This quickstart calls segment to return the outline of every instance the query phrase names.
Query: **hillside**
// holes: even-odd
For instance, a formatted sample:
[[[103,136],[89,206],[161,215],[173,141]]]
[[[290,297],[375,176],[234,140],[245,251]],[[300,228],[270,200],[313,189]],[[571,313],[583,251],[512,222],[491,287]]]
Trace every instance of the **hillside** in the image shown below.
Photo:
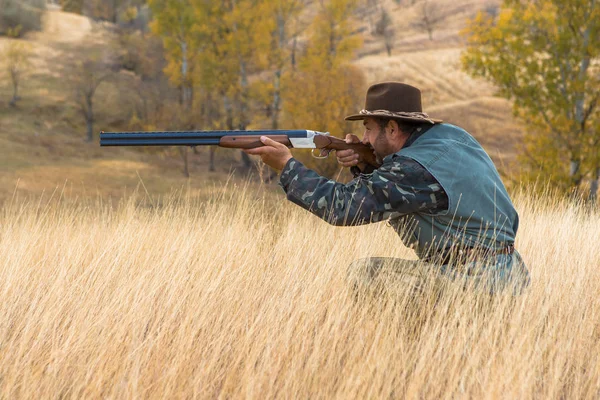
[[[429,40],[427,33],[417,29],[414,25],[419,19],[420,11],[418,2],[409,8],[398,6],[393,0],[381,2],[383,6],[390,12],[397,25],[392,56],[387,56],[382,38],[366,35],[365,44],[356,63],[366,73],[368,84],[389,80],[401,81],[415,85],[423,91],[423,109],[433,116],[465,128],[478,139],[505,175],[511,175],[511,169],[516,161],[517,151],[524,127],[512,117],[511,103],[507,100],[494,96],[495,88],[485,81],[473,79],[460,69],[460,55],[464,48],[464,42],[459,33],[465,27],[466,19],[473,16],[480,10],[498,7],[499,1],[473,0],[459,1],[441,0],[435,4],[440,4],[444,18],[442,26],[433,31],[433,40]]]
[[[111,28],[78,15],[52,10],[47,13],[44,32],[29,35],[26,40],[34,52],[32,73],[25,78],[21,90],[22,99],[16,108],[9,107],[6,100],[10,98],[12,88],[5,72],[0,72],[0,153],[3,172],[0,176],[0,200],[10,198],[17,187],[20,192],[38,197],[40,193],[66,190],[77,197],[102,193],[118,198],[125,192],[143,184],[150,193],[165,193],[171,189],[184,186],[199,189],[209,182],[220,182],[228,178],[233,167],[239,163],[237,152],[218,151],[218,171],[207,173],[208,151],[204,149],[190,159],[191,179],[183,178],[181,162],[177,157],[165,157],[167,149],[144,153],[127,149],[108,149],[84,142],[84,122],[72,97],[73,90],[66,79],[74,71],[79,55],[76,50],[90,43],[99,43],[111,52]],[[485,82],[473,79],[460,70],[459,61],[462,45],[458,33],[464,24],[465,17],[484,7],[483,3],[464,3],[459,7],[453,6],[442,29],[433,32],[434,41],[428,39],[427,33],[416,30],[412,24],[418,11],[415,7],[402,9],[391,1],[381,3],[387,8],[398,25],[392,56],[387,56],[382,41],[368,33],[368,17],[364,22],[365,42],[355,62],[365,73],[368,84],[386,80],[399,80],[422,88],[425,111],[448,122],[465,127],[482,143],[504,174],[510,175],[522,129],[512,117],[508,101],[494,97],[494,88]],[[100,87],[96,97],[97,131],[123,125],[125,116],[121,110],[128,109],[131,99],[122,95],[131,83],[131,76],[123,72],[109,83]],[[0,38],[0,50],[12,39]]]
[[[124,148],[99,148],[97,138],[93,144],[85,142],[85,125],[73,95],[74,89],[67,78],[74,73],[78,61],[82,58],[79,51],[91,43],[102,44],[111,52],[111,34],[103,24],[94,23],[85,17],[59,11],[47,11],[44,31],[29,35],[25,41],[31,48],[33,55],[31,72],[25,77],[19,90],[22,98],[16,107],[9,107],[8,100],[12,95],[12,87],[5,71],[0,71],[0,156],[3,172],[0,176],[0,201],[10,199],[16,190],[23,195],[39,198],[42,193],[58,195],[62,193],[70,197],[95,196],[99,194],[117,199],[137,188],[143,190],[144,186],[152,194],[164,194],[175,188],[188,187],[193,191],[211,182],[221,182],[227,179],[236,163],[231,152],[219,151],[217,157],[226,161],[217,165],[218,172],[207,173],[207,149],[201,149],[199,157],[190,157],[190,171],[193,179],[188,180],[183,176],[181,162],[177,157],[165,157],[172,149],[157,149],[145,153]],[[129,108],[130,97],[122,92],[131,90],[131,74],[122,73],[98,88],[95,98],[96,132],[123,125],[124,111]],[[12,39],[0,38],[0,51]]]

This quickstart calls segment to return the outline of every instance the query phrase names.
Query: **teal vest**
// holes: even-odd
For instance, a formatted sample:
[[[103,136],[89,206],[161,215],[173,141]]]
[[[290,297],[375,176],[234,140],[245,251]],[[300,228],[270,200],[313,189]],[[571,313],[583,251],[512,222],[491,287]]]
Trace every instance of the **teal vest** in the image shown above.
[[[409,214],[389,221],[401,237],[405,245],[413,247],[420,258],[426,257],[451,246],[458,245],[472,247],[479,246],[491,249],[498,249],[514,241],[518,226],[518,215],[492,161],[482,147],[471,135],[461,128],[448,124],[440,124],[431,128],[413,143],[395,154],[413,159],[426,168],[441,185],[449,197],[449,210],[438,214],[419,213]]]

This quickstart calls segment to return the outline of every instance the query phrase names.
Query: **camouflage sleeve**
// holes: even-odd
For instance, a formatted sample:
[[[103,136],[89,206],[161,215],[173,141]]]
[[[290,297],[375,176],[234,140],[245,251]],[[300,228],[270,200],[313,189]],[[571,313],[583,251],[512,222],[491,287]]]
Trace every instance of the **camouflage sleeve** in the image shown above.
[[[441,186],[421,165],[407,158],[396,157],[370,174],[362,174],[348,184],[339,183],[321,176],[306,167],[297,160],[292,158],[283,169],[280,179],[280,184],[286,193],[289,200],[316,215],[331,224],[340,226],[357,225],[380,221],[419,211],[433,212],[447,208],[447,197]]]

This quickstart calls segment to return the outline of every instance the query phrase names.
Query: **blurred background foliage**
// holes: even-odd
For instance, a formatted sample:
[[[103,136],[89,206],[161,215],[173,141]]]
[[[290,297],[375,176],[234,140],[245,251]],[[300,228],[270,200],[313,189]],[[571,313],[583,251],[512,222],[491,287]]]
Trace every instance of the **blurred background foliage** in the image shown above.
[[[0,35],[6,34],[13,35],[20,37],[30,31],[40,30],[42,26],[42,15],[46,8],[46,0],[0,0]]]
[[[543,0],[525,3],[514,0],[484,0],[471,7],[467,3],[441,0],[223,0],[0,0],[0,51],[3,55],[0,79],[9,108],[1,111],[0,131],[17,148],[23,131],[32,131],[25,121],[25,115],[36,115],[35,130],[85,131],[80,137],[96,146],[98,130],[313,129],[343,137],[347,133],[360,133],[361,126],[345,122],[343,117],[362,108],[366,86],[383,79],[405,80],[424,89],[424,105],[435,103],[432,114],[468,129],[489,149],[490,142],[516,155],[508,166],[490,152],[510,187],[543,181],[563,193],[595,199],[600,175],[600,43],[600,7],[595,0]],[[148,155],[188,177],[197,162],[215,172],[222,164],[251,174],[259,168],[262,180],[276,176],[241,152],[178,148],[136,150],[141,156]],[[324,175],[347,181],[350,175],[339,168],[334,158],[316,161],[308,152],[297,151],[294,156]],[[55,152],[69,148],[55,136],[43,136],[44,145]],[[511,120],[491,98],[495,95],[506,98],[512,108]],[[442,68],[452,67],[460,76],[434,76],[432,62]],[[32,161],[16,160],[14,148],[6,151],[7,165],[29,165]],[[445,55],[459,48],[461,65],[449,65]],[[483,91],[482,100],[473,99],[471,94]],[[522,132],[509,138],[506,130]],[[60,41],[52,34],[63,31]],[[95,149],[90,157],[100,157]]]
[[[468,46],[463,56],[464,67],[474,75],[486,78],[497,86],[501,95],[513,100],[513,111],[528,127],[519,161],[527,168],[521,179],[526,182],[534,182],[541,176],[549,177],[551,182],[563,191],[575,193],[588,178],[592,183],[590,195],[595,201],[600,170],[600,7],[597,1],[567,0],[542,0],[529,2],[506,0],[496,16],[481,12],[473,19],[465,30]]]

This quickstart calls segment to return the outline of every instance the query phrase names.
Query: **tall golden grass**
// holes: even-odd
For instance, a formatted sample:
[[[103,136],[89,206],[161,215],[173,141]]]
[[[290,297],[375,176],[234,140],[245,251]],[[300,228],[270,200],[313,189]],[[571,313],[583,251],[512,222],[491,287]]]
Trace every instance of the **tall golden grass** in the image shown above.
[[[64,198],[30,201],[14,198],[5,203],[0,213],[0,398],[321,398],[596,398],[600,396],[600,214],[564,201],[538,201],[523,193],[514,198],[522,220],[517,246],[530,268],[533,283],[527,293],[515,299],[502,294],[482,308],[480,295],[459,291],[446,293],[434,308],[430,302],[403,298],[395,303],[376,298],[355,302],[346,283],[346,266],[356,258],[370,256],[415,257],[384,224],[347,228],[332,227],[283,200],[283,196],[257,192],[255,188],[231,185],[209,189],[203,202],[179,193],[163,200],[132,197],[116,206],[100,201],[75,201]]]

